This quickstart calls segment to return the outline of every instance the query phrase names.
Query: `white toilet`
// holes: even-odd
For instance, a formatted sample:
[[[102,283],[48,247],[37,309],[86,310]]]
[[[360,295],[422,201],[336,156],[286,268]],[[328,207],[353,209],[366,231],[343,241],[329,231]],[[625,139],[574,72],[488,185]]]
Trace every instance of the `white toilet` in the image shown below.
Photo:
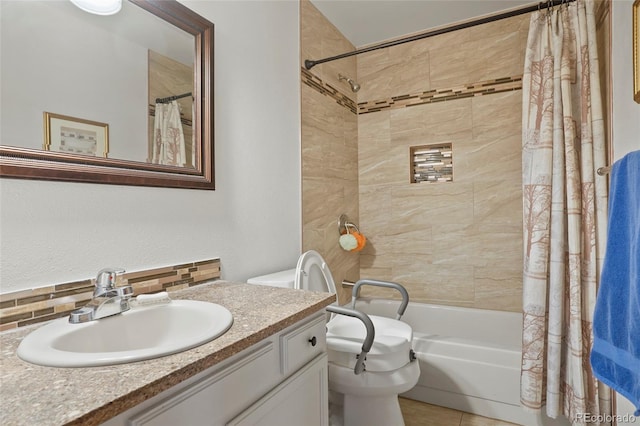
[[[404,426],[397,395],[407,391],[415,386],[420,375],[419,364],[413,361],[413,353],[411,349],[412,331],[410,326],[396,319],[363,314],[351,308],[340,307],[336,304],[326,308],[333,313],[327,324],[327,340],[329,367],[329,381],[330,399],[340,411],[338,423],[342,420],[345,426]],[[324,259],[316,251],[308,251],[300,257],[296,269],[277,273],[282,282],[291,282],[290,273],[295,273],[294,288],[336,293],[335,283]],[[281,283],[274,283],[274,274],[253,278],[248,282],[256,284],[287,286]],[[367,280],[362,280],[357,286],[364,284],[390,286],[398,284]],[[368,342],[366,333],[370,334]]]

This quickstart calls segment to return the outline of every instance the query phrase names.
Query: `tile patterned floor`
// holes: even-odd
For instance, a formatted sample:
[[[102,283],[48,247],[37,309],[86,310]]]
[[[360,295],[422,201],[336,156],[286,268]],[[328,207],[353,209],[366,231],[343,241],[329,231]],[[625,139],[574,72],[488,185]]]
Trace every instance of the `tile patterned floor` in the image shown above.
[[[400,398],[400,404],[406,426],[513,426],[515,424],[472,414],[408,399]]]

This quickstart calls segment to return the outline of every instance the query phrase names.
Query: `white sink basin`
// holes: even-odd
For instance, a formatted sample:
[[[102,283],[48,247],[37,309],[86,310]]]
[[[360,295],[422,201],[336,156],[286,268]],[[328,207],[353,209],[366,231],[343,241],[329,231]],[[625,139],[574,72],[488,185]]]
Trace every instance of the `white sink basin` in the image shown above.
[[[217,304],[199,301],[181,300],[174,300],[169,303],[155,306],[134,307],[124,313],[80,324],[70,324],[67,317],[61,318],[35,330],[25,337],[18,348],[17,354],[21,359],[36,364],[55,367],[86,367],[119,364],[149,359],[185,351],[210,341],[224,334],[231,326],[233,322],[232,314],[225,308]]]

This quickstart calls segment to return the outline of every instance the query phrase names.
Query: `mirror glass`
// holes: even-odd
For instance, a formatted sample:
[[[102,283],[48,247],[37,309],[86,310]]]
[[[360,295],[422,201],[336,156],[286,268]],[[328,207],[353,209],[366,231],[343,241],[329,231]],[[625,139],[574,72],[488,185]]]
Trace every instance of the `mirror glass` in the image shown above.
[[[111,16],[92,15],[77,8],[70,1],[2,0],[0,4],[1,75],[0,158],[2,176],[109,183],[213,189],[213,121],[210,91],[212,87],[213,25],[176,1],[125,0],[121,11]]]

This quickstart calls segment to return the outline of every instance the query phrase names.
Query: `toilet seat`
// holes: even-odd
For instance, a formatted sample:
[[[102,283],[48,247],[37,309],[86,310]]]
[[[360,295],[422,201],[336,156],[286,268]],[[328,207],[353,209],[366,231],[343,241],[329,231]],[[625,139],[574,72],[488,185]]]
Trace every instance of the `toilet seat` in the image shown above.
[[[375,338],[371,349],[366,355],[366,370],[372,372],[384,372],[391,371],[401,368],[410,361],[409,354],[411,350],[412,334],[411,327],[400,321],[388,318],[370,315],[369,317],[373,322],[375,330]],[[345,367],[354,368],[357,359],[355,355],[359,354],[362,348],[362,343],[365,338],[366,330],[362,322],[355,318],[337,315],[327,323],[327,343],[329,355],[329,361]]]
[[[411,343],[404,339],[394,336],[376,336],[370,351],[366,354],[365,361],[365,372],[391,372],[403,367],[410,362]],[[327,335],[328,359],[329,362],[350,369],[350,374],[355,375],[353,371],[356,365],[357,358],[361,350],[362,344],[362,340],[353,340],[340,336],[333,336]]]
[[[376,337],[380,335],[398,336],[408,341],[412,341],[413,337],[412,328],[407,324],[399,320],[373,315],[368,315],[372,321],[375,329]],[[366,329],[363,323],[355,318],[336,315],[328,325],[328,332],[340,335],[348,336],[362,340],[366,337]]]

